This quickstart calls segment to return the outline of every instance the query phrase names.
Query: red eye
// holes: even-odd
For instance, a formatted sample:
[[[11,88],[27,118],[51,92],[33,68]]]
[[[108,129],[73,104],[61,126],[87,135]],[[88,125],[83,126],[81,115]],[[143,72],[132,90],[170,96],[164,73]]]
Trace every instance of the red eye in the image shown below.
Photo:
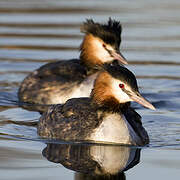
[[[101,45],[105,48],[106,48],[106,45],[104,44]]]
[[[124,88],[124,84],[119,84],[120,89],[121,88]]]

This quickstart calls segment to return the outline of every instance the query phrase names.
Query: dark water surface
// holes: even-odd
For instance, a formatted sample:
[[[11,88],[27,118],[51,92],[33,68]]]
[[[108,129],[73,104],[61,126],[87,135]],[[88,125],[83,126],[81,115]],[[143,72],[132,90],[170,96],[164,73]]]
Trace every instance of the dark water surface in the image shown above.
[[[93,1],[69,0],[65,1],[57,0],[0,0],[0,179],[4,180],[17,179],[70,179],[112,179],[110,178],[122,179],[126,176],[127,180],[144,179],[180,179],[180,143],[180,1],[176,0],[167,1],[153,0],[136,0],[132,1],[128,0],[124,1],[113,0],[109,1],[101,0]],[[133,105],[143,117],[143,123],[149,134],[151,140],[149,147],[143,148],[140,152],[134,148],[128,148],[116,146],[100,146],[60,144],[61,145],[48,145],[44,151],[46,144],[38,139],[36,128],[34,124],[38,119],[40,115],[35,112],[29,112],[17,106],[17,91],[21,82],[30,72],[44,64],[53,60],[62,59],[67,59],[80,56],[78,49],[82,39],[82,35],[79,29],[82,22],[87,18],[92,18],[97,21],[104,22],[110,17],[121,21],[123,28],[121,49],[123,54],[128,60],[130,64],[128,68],[136,74],[141,92],[156,106],[157,110],[153,111],[146,109],[134,103]],[[93,176],[95,169],[96,166],[96,172],[101,173],[110,171],[115,173],[115,171],[126,170],[131,167],[134,167],[125,172],[114,176]],[[61,164],[71,169],[64,168]],[[78,170],[78,174],[73,172]]]

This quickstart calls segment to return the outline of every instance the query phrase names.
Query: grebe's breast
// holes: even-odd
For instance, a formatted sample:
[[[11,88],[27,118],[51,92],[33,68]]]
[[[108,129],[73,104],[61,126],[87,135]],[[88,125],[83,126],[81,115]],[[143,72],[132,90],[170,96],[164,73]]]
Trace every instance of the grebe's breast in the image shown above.
[[[117,113],[110,113],[106,115],[105,116],[100,125],[95,129],[94,130],[90,137],[90,140],[104,142],[117,143],[122,144],[141,145],[142,143],[140,137],[139,137],[131,126],[126,119],[124,115]]]

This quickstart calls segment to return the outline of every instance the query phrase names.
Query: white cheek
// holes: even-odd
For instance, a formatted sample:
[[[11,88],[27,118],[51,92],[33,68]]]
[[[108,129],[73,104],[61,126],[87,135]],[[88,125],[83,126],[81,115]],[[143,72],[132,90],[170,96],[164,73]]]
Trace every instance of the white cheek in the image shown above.
[[[118,96],[116,97],[118,97],[120,102],[123,103],[131,101],[131,100],[128,95],[121,90],[120,89]]]
[[[113,60],[113,59],[105,49],[101,48],[102,49],[97,50],[97,52],[95,52],[96,56],[104,62],[110,61]]]
[[[112,58],[106,49],[105,51],[105,49],[102,45],[102,42],[98,41],[100,40],[95,39],[93,43],[95,49],[94,50],[95,57],[96,56],[99,60],[100,58],[102,62],[112,61],[113,60],[113,56]]]
[[[124,103],[127,102],[132,101],[130,98],[119,86],[120,82],[121,84],[125,84],[122,82],[113,81],[112,86],[113,94],[116,98],[117,99],[118,99],[120,103]]]
[[[116,99],[118,99],[120,103],[123,103],[131,101],[131,100],[127,94],[125,92],[124,94],[124,90],[123,92],[121,88],[118,88],[116,94]]]

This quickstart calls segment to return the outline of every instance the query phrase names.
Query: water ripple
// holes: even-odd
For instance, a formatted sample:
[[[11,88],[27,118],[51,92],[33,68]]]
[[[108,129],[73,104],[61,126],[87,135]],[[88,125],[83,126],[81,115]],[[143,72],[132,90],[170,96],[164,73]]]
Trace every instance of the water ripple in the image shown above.
[[[179,19],[180,13],[179,9],[180,5],[179,1],[175,0],[158,3],[155,1],[134,1],[130,3],[129,1],[109,1],[97,0],[96,5],[89,0],[85,1],[60,1],[54,0],[50,1],[38,0],[34,1],[14,0],[0,0],[0,35],[1,39],[0,46],[0,124],[1,136],[9,135],[26,138],[29,137],[36,140],[37,136],[36,128],[30,124],[39,119],[39,113],[31,112],[21,108],[17,96],[17,89],[24,78],[32,71],[45,63],[50,62],[77,57],[79,56],[79,46],[83,37],[80,33],[80,27],[83,21],[87,18],[91,18],[104,23],[110,16],[121,21],[123,27],[122,38],[122,45],[121,50],[130,64],[128,68],[134,72],[137,78],[140,89],[144,96],[154,104],[157,110],[153,112],[133,103],[133,105],[142,116],[143,122],[149,133],[152,147],[171,145],[175,147],[180,141],[179,131],[180,87],[179,83],[180,77],[180,72],[179,70],[180,62],[179,58],[180,54],[180,34],[179,36],[180,24]]]

